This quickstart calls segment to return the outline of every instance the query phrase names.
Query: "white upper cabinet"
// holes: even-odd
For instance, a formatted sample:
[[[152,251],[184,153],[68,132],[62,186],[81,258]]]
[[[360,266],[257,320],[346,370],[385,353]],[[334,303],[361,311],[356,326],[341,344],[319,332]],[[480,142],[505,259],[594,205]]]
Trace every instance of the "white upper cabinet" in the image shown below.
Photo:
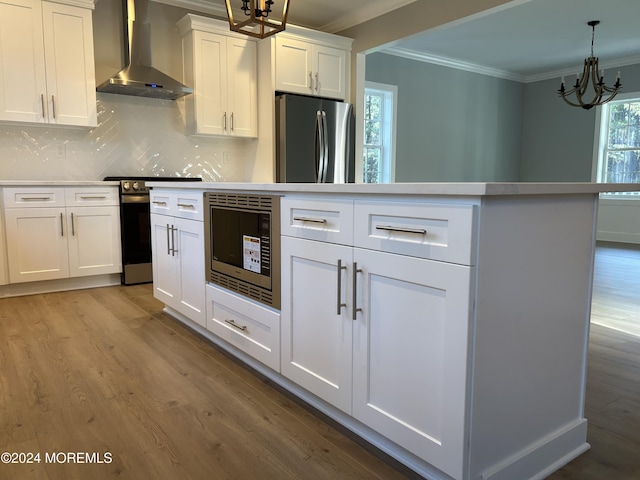
[[[257,88],[257,48],[256,41],[230,34],[227,23],[220,21],[188,14],[178,22],[183,44],[183,81],[194,88],[194,94],[185,97],[186,119],[187,134],[206,135],[217,135],[243,137],[258,137]]]
[[[299,37],[288,34],[277,34],[276,39],[276,90],[286,92],[333,98],[344,100],[347,95],[347,90],[350,49],[350,39],[347,43],[349,46],[341,45],[329,45],[316,41],[312,38]]]
[[[92,17],[91,9],[94,2],[87,1],[87,8],[37,0],[0,0],[0,121],[42,123],[73,126],[93,127],[97,125]]]

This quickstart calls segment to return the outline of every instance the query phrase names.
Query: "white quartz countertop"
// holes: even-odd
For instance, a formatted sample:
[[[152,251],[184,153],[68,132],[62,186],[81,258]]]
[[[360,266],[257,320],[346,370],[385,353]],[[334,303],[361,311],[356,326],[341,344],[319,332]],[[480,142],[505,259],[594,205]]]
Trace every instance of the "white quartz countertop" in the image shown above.
[[[68,180],[0,180],[0,186],[59,186],[118,186],[120,182],[118,181],[90,181]]]
[[[528,195],[572,194],[619,192],[640,192],[640,184],[608,184],[584,182],[572,183],[551,182],[547,183],[500,183],[478,182],[448,183],[413,183],[367,184],[358,183],[344,184],[284,183],[242,183],[220,182],[150,182],[145,185],[155,188],[235,191],[248,192],[291,193],[323,193],[346,194],[387,195],[436,195],[483,196]]]

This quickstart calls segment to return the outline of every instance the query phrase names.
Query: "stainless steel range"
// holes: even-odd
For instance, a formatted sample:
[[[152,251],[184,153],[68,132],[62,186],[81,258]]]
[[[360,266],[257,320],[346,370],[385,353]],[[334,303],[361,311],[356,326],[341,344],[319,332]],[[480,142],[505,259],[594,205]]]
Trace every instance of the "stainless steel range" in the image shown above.
[[[149,187],[146,186],[146,182],[151,181],[157,182],[166,181],[180,182],[185,181],[201,181],[201,178],[189,177],[136,177],[132,176],[122,177],[110,176],[103,179],[107,181],[120,181],[120,211],[122,262],[123,270],[121,278],[124,285],[129,285],[153,282],[152,269],[152,254],[151,239]]]

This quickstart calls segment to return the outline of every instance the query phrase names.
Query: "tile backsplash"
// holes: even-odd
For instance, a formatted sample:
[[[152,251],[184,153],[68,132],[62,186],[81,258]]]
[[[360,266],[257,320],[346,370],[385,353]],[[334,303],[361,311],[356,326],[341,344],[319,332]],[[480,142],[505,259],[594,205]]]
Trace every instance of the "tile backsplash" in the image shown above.
[[[128,175],[153,176],[198,176],[209,182],[226,181],[246,181],[251,177],[247,169],[251,139],[231,139],[188,136],[184,134],[183,102],[98,93],[98,127],[90,130],[59,127],[20,125],[0,125],[0,180],[101,180],[106,176]]]

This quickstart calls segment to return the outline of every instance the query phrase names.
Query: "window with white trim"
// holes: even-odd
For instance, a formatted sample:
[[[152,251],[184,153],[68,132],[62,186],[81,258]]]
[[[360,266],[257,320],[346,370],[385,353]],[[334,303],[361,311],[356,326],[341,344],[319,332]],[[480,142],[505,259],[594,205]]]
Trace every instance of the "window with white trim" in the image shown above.
[[[599,108],[599,112],[597,120],[596,151],[595,157],[597,162],[596,181],[600,183],[640,183],[640,91],[623,95]],[[638,192],[623,192],[614,194],[618,196],[638,196]]]
[[[395,159],[395,127],[396,121],[397,87],[392,85],[382,84],[374,82],[365,82],[364,138],[363,153],[363,183],[388,183],[394,181]]]

